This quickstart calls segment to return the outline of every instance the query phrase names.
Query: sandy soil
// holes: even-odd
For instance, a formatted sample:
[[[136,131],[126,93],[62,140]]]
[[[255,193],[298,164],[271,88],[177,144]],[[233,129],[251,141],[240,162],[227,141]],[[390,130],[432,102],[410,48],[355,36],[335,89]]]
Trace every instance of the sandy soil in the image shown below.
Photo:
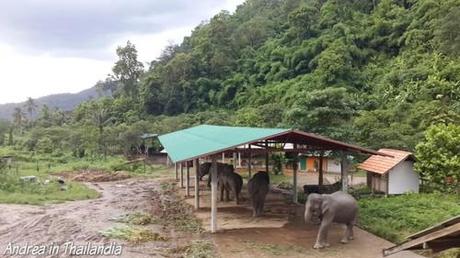
[[[329,240],[331,247],[326,249],[316,250],[312,248],[316,239],[318,226],[305,224],[303,220],[304,206],[290,203],[290,196],[271,191],[267,197],[265,213],[262,217],[253,218],[245,187],[243,187],[243,203],[237,206],[234,201],[228,202],[218,202],[218,232],[212,236],[216,245],[218,254],[222,257],[302,257],[314,258],[318,257],[339,258],[382,258],[382,249],[394,245],[389,242],[365,231],[355,227],[355,239],[346,245],[339,243],[344,231],[343,225],[334,225],[329,232]],[[194,214],[203,221],[203,227],[208,230],[210,225],[210,191],[202,184],[200,190],[200,197],[201,208]],[[401,252],[388,258],[419,258],[423,257],[410,252]],[[186,199],[188,203],[193,204],[193,196]],[[180,194],[185,195],[184,190]],[[190,190],[192,196],[194,191]]]
[[[136,211],[142,211],[151,206],[152,198],[152,189],[156,189],[160,186],[158,181],[139,179],[129,179],[129,180],[99,183],[88,183],[89,186],[102,193],[102,197],[94,200],[77,201],[43,206],[13,205],[0,205],[0,257],[9,257],[3,253],[10,242],[20,245],[27,243],[35,245],[49,245],[53,242],[61,246],[61,252],[65,242],[72,241],[76,244],[85,244],[89,242],[95,245],[108,244],[114,242],[123,245],[123,257],[142,257],[163,256],[164,249],[170,247],[168,243],[162,242],[150,242],[146,244],[132,244],[121,241],[109,239],[102,236],[101,232],[116,226],[122,226],[113,219],[119,216]],[[163,230],[157,226],[151,226],[154,232]],[[20,256],[24,257],[34,257],[32,256]],[[59,257],[57,256],[45,256],[49,257]],[[165,233],[169,235],[170,231]]]

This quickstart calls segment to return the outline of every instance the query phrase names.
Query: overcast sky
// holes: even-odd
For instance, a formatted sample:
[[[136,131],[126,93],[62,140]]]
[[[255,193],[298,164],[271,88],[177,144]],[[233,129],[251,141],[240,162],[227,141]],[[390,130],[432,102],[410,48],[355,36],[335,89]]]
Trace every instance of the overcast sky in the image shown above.
[[[55,93],[76,92],[89,88],[109,74],[116,59],[115,50],[117,46],[124,45],[128,39],[137,46],[139,54],[139,61],[148,62],[158,57],[162,49],[171,42],[180,43],[183,37],[190,34],[192,29],[202,21],[210,18],[221,10],[234,11],[237,5],[242,4],[243,0],[129,0],[0,0],[0,103],[25,101],[28,96],[34,98]]]

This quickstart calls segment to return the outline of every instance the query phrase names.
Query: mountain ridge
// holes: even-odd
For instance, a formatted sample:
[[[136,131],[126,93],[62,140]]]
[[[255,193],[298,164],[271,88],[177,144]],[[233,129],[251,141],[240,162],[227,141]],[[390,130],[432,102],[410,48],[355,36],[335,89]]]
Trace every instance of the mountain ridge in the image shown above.
[[[87,101],[93,99],[97,99],[106,96],[110,96],[109,92],[100,92],[95,86],[76,93],[58,93],[44,96],[34,99],[34,100],[38,106],[38,111],[43,105],[47,105],[50,108],[56,108],[60,109],[64,111],[71,111],[82,102]],[[25,101],[21,102],[0,104],[0,120],[12,120],[12,116],[15,108],[20,107],[24,107]]]

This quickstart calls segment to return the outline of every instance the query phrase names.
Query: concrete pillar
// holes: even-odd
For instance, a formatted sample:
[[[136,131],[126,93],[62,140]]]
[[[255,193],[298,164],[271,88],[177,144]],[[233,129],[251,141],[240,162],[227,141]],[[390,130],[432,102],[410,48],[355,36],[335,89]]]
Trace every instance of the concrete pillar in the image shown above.
[[[225,154],[223,151],[222,156],[222,163],[225,163]]]
[[[252,158],[251,145],[249,145],[248,158],[248,172],[249,178],[251,178],[251,174],[252,164],[251,165],[252,161]]]
[[[341,162],[341,168],[342,186],[342,191],[347,192],[348,192],[348,176],[349,162],[345,153],[342,153]]]
[[[184,188],[184,175],[183,162],[181,162],[180,165],[180,187],[183,188]]]
[[[323,159],[324,153],[322,152],[320,152],[319,163],[319,168],[318,179],[318,183],[321,187],[323,184]]]
[[[296,203],[298,202],[297,183],[297,179],[298,161],[298,153],[294,153],[293,168],[293,202]],[[295,143],[294,145],[294,149],[298,148],[297,147]]]
[[[177,163],[174,163],[175,169],[175,180],[178,181],[179,179],[178,168]]]
[[[241,167],[241,152],[238,152],[238,167]]]
[[[199,179],[199,168],[200,164],[199,163],[199,159],[195,159],[195,187],[194,192],[195,190],[194,198],[195,210],[198,210],[199,208],[199,189],[200,191],[199,184],[200,180]]]
[[[187,160],[186,165],[186,196],[189,197],[190,195],[190,164]]]
[[[267,175],[269,172],[269,157],[268,146],[268,142],[265,142],[266,151],[265,154],[265,168]]]
[[[217,185],[217,164],[216,157],[214,156],[212,157],[211,176],[211,232],[214,233],[217,231],[217,190],[218,192]]]
[[[233,162],[233,167],[236,168],[237,166],[237,153],[235,152],[233,152],[233,160],[232,164]]]

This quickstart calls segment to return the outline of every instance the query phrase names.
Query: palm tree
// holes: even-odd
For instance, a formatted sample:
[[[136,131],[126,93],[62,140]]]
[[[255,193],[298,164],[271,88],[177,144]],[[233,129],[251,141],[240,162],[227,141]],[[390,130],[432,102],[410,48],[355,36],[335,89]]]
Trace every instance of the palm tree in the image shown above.
[[[18,129],[21,129],[25,121],[25,115],[21,108],[20,107],[16,107],[14,110],[13,116],[13,120],[15,125]]]
[[[104,149],[104,156],[106,155],[106,151],[104,147],[103,139],[104,127],[110,123],[111,121],[112,123],[113,118],[111,115],[109,110],[105,108],[97,108],[92,115],[92,119],[95,126],[98,128],[99,132],[99,147],[101,150]]]
[[[37,105],[34,100],[30,97],[29,97],[24,105],[24,106],[29,114],[29,119],[32,120],[33,113],[35,112],[38,106]]]

